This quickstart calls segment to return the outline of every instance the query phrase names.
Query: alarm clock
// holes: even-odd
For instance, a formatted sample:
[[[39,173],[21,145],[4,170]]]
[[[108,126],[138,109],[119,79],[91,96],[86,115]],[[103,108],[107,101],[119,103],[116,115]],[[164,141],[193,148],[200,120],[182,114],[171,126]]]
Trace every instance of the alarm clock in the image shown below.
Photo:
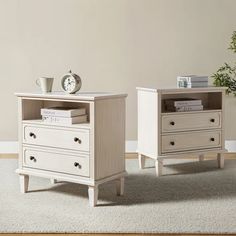
[[[82,83],[81,79],[78,75],[74,73],[73,74],[71,70],[68,73],[63,76],[61,81],[61,85],[64,91],[69,94],[73,94],[80,90],[80,89],[82,85]]]

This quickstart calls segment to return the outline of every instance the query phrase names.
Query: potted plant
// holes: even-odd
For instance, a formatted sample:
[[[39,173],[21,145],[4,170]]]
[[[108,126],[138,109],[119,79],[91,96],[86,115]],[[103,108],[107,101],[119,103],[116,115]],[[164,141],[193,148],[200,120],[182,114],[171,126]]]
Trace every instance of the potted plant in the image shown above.
[[[216,86],[220,86],[227,87],[226,93],[229,94],[233,93],[235,97],[236,95],[236,63],[233,65],[232,66],[227,63],[224,63],[224,65],[220,67],[217,71],[217,72],[212,75],[213,80],[213,84]],[[236,31],[234,31],[232,36],[231,39],[230,45],[228,49],[232,50],[234,54],[235,52],[236,54]]]

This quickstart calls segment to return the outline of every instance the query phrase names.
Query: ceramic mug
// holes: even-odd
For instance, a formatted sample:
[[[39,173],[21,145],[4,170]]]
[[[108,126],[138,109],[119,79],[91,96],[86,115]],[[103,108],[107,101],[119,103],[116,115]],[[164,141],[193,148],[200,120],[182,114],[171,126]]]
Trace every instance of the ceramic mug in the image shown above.
[[[40,87],[43,93],[51,92],[52,90],[53,82],[54,78],[46,77],[42,77],[36,80],[36,84]]]

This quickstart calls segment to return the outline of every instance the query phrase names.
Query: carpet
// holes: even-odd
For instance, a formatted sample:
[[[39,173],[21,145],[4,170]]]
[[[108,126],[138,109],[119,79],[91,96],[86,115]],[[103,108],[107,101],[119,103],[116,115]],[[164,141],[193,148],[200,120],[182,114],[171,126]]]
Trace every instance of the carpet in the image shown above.
[[[0,233],[25,233],[29,232],[40,233],[48,233],[52,232],[59,233],[146,233],[236,233],[236,160],[226,160],[225,169],[221,170],[217,168],[217,164],[215,160],[201,162],[185,160],[166,160],[167,164],[164,169],[165,176],[157,178],[153,166],[153,162],[149,161],[145,170],[138,170],[138,160],[126,160],[128,175],[125,184],[125,196],[121,197],[115,195],[115,184],[111,182],[100,186],[98,205],[95,209],[88,206],[87,186],[62,182],[55,185],[50,184],[50,180],[34,177],[30,177],[29,194],[19,194],[18,176],[14,172],[17,167],[17,159],[0,159]]]

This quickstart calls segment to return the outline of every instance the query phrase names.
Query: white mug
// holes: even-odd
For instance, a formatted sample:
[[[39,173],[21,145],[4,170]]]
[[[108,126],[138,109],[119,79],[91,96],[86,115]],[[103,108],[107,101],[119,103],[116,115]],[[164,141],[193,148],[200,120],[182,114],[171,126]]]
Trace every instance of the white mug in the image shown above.
[[[42,77],[36,80],[36,84],[40,87],[43,93],[51,92],[52,91],[52,87],[54,78],[46,77]]]

